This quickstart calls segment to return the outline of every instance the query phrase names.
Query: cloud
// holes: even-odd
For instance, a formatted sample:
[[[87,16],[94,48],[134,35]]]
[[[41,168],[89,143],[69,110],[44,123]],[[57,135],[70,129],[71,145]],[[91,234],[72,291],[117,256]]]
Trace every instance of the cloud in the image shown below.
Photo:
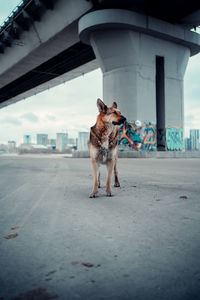
[[[21,126],[22,124],[22,122],[17,119],[18,118],[8,116],[6,117],[5,118],[1,120],[1,123],[7,124],[5,123],[17,126]]]
[[[200,87],[199,72],[200,58],[200,54],[198,54],[190,58],[186,72],[184,80],[184,95],[186,105],[187,103],[187,102],[192,106],[196,104],[197,105],[199,106],[200,102]]]
[[[194,121],[195,119],[194,115],[190,114],[189,114],[185,116],[185,123],[190,123]]]
[[[29,113],[26,113],[20,116],[20,118],[27,120],[31,122],[35,123],[39,121],[38,117],[36,116],[37,115],[31,112],[27,112]]]
[[[47,119],[50,121],[55,121],[56,119],[56,117],[52,115],[47,115]]]

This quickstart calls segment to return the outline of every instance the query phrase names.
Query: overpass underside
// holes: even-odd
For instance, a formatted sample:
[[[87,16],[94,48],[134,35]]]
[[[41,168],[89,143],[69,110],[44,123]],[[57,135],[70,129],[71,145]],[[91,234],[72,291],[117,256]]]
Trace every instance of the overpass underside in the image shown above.
[[[192,27],[199,25],[199,7],[196,1],[172,1],[163,1],[161,6],[155,1],[125,1],[100,0],[92,1],[78,0],[75,5],[73,0],[53,0],[49,2],[44,0],[28,0],[23,3],[22,10],[15,15],[16,19],[1,28],[0,35],[0,107],[10,104],[100,67],[103,74],[103,96],[106,103],[111,104],[113,100],[117,101],[121,111],[127,118],[129,122],[126,127],[121,128],[122,144],[135,149],[157,150],[183,150],[183,127],[184,123],[183,94],[183,80],[189,57],[196,54],[200,51],[200,39],[198,34],[190,31]],[[139,140],[134,140],[135,134]],[[51,3],[50,7],[46,3]]]
[[[35,90],[36,93],[40,92],[53,85],[67,81],[72,75],[69,74],[63,75],[77,68],[80,75],[86,73],[87,71],[86,67],[84,68],[84,65],[96,59],[92,47],[86,45],[81,42],[77,42],[77,43],[68,48],[52,58],[33,69],[29,71],[23,75],[9,83],[0,89],[0,102],[2,106],[7,103],[6,101],[15,97],[18,96],[14,101],[21,98],[20,95],[26,92],[43,85],[39,88]],[[94,61],[93,67],[91,63],[91,70],[97,66]],[[59,78],[57,82],[52,80]],[[43,84],[47,83],[47,87]],[[50,84],[47,82],[52,81]],[[79,67],[83,66],[82,68]],[[59,76],[64,75],[61,77]]]

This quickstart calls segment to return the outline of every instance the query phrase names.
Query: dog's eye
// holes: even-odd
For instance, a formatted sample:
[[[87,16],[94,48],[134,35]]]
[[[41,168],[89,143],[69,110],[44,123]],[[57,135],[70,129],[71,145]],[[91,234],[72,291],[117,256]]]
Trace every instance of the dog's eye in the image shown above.
[[[117,112],[114,111],[113,114],[117,115]]]

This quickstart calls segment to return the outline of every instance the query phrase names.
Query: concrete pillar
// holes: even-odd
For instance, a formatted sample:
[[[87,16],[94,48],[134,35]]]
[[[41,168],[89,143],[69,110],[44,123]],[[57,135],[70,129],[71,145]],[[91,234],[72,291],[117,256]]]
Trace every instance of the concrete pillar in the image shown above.
[[[168,40],[164,34],[152,34],[152,30],[144,28],[148,26],[146,17],[126,10],[111,9],[109,10],[96,11],[84,16],[79,23],[79,31],[82,41],[91,45],[99,62],[103,75],[103,98],[106,104],[111,104],[113,101],[117,102],[122,113],[130,121],[150,122],[156,125],[159,113],[163,116],[163,121],[159,120],[163,127],[174,126],[183,128],[184,119],[183,112],[183,78],[190,54],[190,49],[182,44]],[[157,75],[163,77],[163,91],[158,92],[164,95],[159,99],[157,86],[159,81],[155,79]],[[160,56],[163,62],[163,75],[159,70],[157,62]]]
[[[151,79],[155,77],[155,67],[142,62],[144,59],[144,53],[141,53],[140,34],[130,30],[114,30],[98,31],[91,34],[90,41],[96,56],[99,60],[102,72],[103,72],[103,98],[106,103],[111,104],[115,100],[118,104],[122,113],[126,116],[128,120],[151,120],[155,122],[156,118],[155,101],[155,87],[154,89],[155,81]],[[149,91],[153,91],[153,93],[149,93]]]

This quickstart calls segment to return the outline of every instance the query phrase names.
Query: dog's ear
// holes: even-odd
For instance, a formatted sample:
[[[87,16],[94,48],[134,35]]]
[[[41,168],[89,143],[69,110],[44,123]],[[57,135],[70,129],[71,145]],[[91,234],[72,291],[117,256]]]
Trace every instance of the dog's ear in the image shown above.
[[[107,107],[99,97],[97,100],[97,105],[99,112],[103,112],[106,113],[107,111]]]
[[[113,102],[112,107],[113,108],[117,109],[117,103],[115,102]]]

